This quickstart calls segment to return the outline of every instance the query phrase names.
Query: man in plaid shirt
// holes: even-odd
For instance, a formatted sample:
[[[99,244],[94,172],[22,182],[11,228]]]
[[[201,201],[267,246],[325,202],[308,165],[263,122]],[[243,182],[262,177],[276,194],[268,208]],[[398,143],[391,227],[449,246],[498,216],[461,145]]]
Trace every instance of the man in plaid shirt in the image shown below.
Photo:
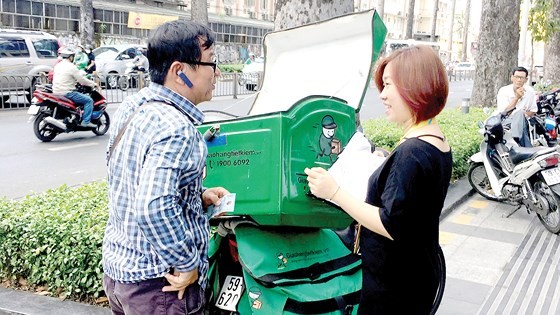
[[[210,100],[220,71],[216,66],[214,51],[214,34],[207,26],[189,21],[174,21],[163,24],[153,31],[148,42],[148,55],[152,83],[137,94],[127,98],[117,110],[110,134],[108,153],[109,219],[107,223],[103,244],[104,289],[114,314],[201,314],[204,302],[204,290],[207,280],[209,227],[204,210],[211,204],[219,205],[221,198],[229,192],[221,187],[203,189],[202,176],[207,153],[205,141],[195,126],[203,122],[204,114],[195,107],[201,102]]]

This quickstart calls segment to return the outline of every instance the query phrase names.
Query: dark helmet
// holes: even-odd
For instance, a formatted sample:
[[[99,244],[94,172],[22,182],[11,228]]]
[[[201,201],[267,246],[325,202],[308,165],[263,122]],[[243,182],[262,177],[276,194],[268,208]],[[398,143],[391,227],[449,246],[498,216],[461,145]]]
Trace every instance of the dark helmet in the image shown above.
[[[502,119],[498,116],[493,116],[489,118],[488,118],[485,124],[486,135],[488,143],[494,144],[501,143],[503,139],[504,135],[504,131],[502,123]]]

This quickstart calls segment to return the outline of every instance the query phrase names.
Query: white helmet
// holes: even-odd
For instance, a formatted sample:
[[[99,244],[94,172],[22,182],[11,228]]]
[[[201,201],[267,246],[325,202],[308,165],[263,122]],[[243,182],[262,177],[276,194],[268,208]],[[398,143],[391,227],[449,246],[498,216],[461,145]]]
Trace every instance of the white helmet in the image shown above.
[[[59,56],[66,59],[70,57],[75,55],[75,51],[71,49],[67,48],[62,48],[64,49],[59,50]]]

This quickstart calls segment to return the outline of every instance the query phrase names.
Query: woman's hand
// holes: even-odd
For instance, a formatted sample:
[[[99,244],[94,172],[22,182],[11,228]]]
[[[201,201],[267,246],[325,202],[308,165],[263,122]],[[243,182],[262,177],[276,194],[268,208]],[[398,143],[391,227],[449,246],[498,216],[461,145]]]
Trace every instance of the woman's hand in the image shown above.
[[[339,189],[338,185],[330,173],[326,170],[320,167],[314,167],[312,168],[305,168],[305,172],[308,176],[307,178],[309,185],[311,191],[316,197],[324,199],[332,199]]]

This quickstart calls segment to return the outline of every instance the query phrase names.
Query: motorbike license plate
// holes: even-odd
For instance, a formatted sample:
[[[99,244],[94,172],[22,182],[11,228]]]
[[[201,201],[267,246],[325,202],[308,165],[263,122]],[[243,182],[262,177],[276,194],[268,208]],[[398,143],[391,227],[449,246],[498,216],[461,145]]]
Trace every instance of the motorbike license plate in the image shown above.
[[[548,185],[554,185],[560,183],[560,168],[556,167],[553,168],[544,170],[540,173],[542,174],[545,181]]]
[[[223,283],[215,305],[217,307],[221,309],[230,311],[234,312],[237,311],[237,305],[240,299],[244,289],[244,282],[242,277],[228,275]]]
[[[37,115],[37,114],[39,110],[40,106],[35,105],[31,105],[28,110],[27,113],[27,114],[32,115]]]

